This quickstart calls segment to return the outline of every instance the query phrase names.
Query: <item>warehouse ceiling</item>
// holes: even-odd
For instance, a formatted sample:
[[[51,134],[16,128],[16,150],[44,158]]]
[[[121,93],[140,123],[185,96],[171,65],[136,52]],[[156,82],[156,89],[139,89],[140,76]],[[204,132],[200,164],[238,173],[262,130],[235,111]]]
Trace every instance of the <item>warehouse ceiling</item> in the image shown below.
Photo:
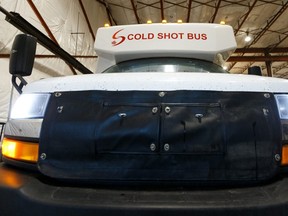
[[[107,23],[114,25],[141,24],[150,20],[154,23],[158,23],[165,19],[168,22],[176,23],[179,19],[183,22],[198,23],[220,23],[221,21],[233,27],[238,46],[237,50],[225,65],[231,73],[247,73],[247,68],[251,66],[260,66],[264,75],[277,77],[288,78],[288,8],[288,0],[201,0],[106,0],[74,0],[69,2],[79,6],[78,14],[75,14],[73,21],[75,25],[79,25],[79,12],[84,19],[89,30],[86,34],[91,34],[92,44],[98,27]],[[73,43],[73,49],[64,44],[58,39],[64,37],[59,34],[59,29],[55,28],[55,23],[48,21],[53,17],[54,21],[59,15],[59,20],[63,19],[62,15],[52,11],[47,15],[46,7],[43,7],[43,1],[31,0],[27,0],[26,5],[31,8],[37,18],[33,18],[33,22],[38,22],[42,26],[40,30],[50,37],[53,41],[58,41],[61,46],[73,55],[79,57],[95,59],[96,54],[92,52],[74,53],[75,47]],[[100,7],[101,11],[91,12],[91,8]],[[73,33],[81,37],[82,32],[78,29]],[[247,35],[251,36],[251,41],[247,42],[244,40]],[[14,10],[22,15],[16,6]],[[98,16],[102,10],[106,14]],[[97,19],[97,23],[95,26],[93,20]],[[45,55],[38,55],[39,59]],[[68,6],[66,10],[72,10]],[[3,51],[1,57],[5,57]],[[225,40],[223,37],[218,40]],[[24,18],[28,14],[24,14]]]

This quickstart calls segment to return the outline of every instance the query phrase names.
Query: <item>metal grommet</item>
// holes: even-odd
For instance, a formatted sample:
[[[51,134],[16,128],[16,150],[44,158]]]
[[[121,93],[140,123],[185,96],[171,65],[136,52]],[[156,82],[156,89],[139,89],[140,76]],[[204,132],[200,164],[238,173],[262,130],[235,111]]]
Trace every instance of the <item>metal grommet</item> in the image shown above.
[[[62,106],[58,106],[57,108],[57,112],[60,113],[62,113],[64,107]]]
[[[167,106],[166,108],[165,106],[165,111],[168,115],[171,111],[171,108]]]
[[[153,143],[150,144],[150,149],[151,151],[155,151],[156,149],[156,145]]]
[[[47,156],[45,153],[42,153],[40,156],[41,161],[42,160],[45,160]]]
[[[269,114],[269,109],[263,108],[262,111],[263,109],[263,114],[266,116],[270,115]]]
[[[269,93],[265,93],[264,96],[266,98],[270,98],[270,94]]]
[[[53,95],[55,95],[55,97],[60,97],[62,94],[59,92],[57,92]]]
[[[165,92],[159,92],[159,96],[162,97],[166,96],[165,95]]]
[[[197,114],[195,114],[195,118],[197,118],[199,123],[203,122],[202,121],[202,119],[204,115],[199,113]]]
[[[165,151],[169,151],[170,147],[171,146],[167,143],[165,144],[164,145],[164,149]]]
[[[158,107],[153,107],[152,109],[152,113],[155,114],[158,112]]]
[[[117,115],[121,118],[124,118],[128,115],[125,113],[120,113]]]
[[[281,160],[281,156],[279,154],[275,154],[275,156],[274,157],[277,162],[279,162]]]

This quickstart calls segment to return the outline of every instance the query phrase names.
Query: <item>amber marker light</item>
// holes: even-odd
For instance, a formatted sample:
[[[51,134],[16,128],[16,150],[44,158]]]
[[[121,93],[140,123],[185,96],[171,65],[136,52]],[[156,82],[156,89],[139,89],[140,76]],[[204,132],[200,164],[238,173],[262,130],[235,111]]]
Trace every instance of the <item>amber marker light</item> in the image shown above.
[[[164,19],[163,21],[162,19],[162,24],[166,24],[167,22],[168,21]]]
[[[2,155],[5,157],[13,159],[18,160],[29,162],[36,163],[38,159],[38,153],[39,145],[38,143],[22,141],[6,138],[3,139],[2,148]]]
[[[226,22],[222,20],[221,22],[220,20],[220,23],[221,25],[225,25],[226,23]]]
[[[148,24],[152,24],[152,20],[148,20],[147,23]]]
[[[110,26],[107,22],[106,24],[105,22],[104,27],[110,27]]]
[[[178,19],[177,22],[178,24],[182,24],[184,22],[180,19]]]
[[[281,165],[286,166],[288,165],[288,145],[283,145],[282,148],[282,154],[281,161]]]

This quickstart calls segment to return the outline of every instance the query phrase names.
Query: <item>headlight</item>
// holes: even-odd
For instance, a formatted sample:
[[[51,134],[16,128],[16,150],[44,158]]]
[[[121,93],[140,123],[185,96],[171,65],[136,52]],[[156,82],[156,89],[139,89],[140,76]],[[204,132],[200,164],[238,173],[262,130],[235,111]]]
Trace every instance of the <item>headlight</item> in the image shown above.
[[[284,94],[282,95],[278,94],[280,95],[275,95],[276,100],[278,108],[279,115],[281,119],[288,119],[288,95],[284,95]]]
[[[282,143],[283,141],[282,148],[281,165],[284,166],[288,166],[288,154],[287,131],[287,122],[286,124],[288,117],[288,95],[284,94],[277,94],[279,95],[275,95],[276,100],[279,114],[280,119],[282,119],[281,123],[282,127]]]
[[[43,118],[44,116],[45,110],[50,97],[50,94],[38,94],[34,93],[36,94],[22,94],[17,100],[12,110],[10,117],[11,119],[38,118]]]

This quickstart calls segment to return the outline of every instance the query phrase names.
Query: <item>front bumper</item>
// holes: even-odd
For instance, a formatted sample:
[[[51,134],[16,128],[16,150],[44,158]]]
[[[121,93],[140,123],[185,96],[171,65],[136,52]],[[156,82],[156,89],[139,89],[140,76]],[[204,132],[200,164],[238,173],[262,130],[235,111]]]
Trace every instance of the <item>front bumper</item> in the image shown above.
[[[207,216],[226,215],[240,216],[245,215],[274,215],[281,216],[288,215],[288,178],[283,178],[269,184],[259,186],[235,188],[225,188],[217,189],[213,188],[203,189],[190,188],[182,189],[153,188],[147,189],[134,187],[130,188],[89,186],[90,187],[70,186],[60,185],[43,178],[38,172],[25,171],[10,167],[0,163],[0,216],[37,215],[45,216],[46,215],[67,215],[71,216],[76,215],[155,215],[191,215],[195,216],[199,215],[203,215]]]

